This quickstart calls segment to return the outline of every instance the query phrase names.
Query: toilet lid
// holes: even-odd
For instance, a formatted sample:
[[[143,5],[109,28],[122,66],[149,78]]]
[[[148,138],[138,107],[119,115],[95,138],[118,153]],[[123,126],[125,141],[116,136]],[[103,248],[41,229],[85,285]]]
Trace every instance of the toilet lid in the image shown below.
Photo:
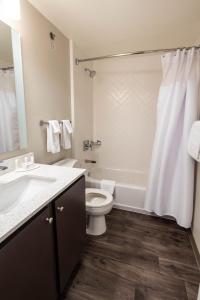
[[[101,207],[103,206],[111,203],[113,199],[112,195],[108,192],[104,190],[93,188],[86,188],[86,205],[89,207]]]

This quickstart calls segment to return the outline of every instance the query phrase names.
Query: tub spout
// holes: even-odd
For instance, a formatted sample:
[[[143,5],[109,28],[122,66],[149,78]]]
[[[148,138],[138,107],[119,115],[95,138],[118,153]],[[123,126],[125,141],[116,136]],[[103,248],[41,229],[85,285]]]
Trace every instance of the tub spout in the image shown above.
[[[87,159],[86,158],[85,163],[90,163],[95,164],[97,162],[94,160],[89,160]]]

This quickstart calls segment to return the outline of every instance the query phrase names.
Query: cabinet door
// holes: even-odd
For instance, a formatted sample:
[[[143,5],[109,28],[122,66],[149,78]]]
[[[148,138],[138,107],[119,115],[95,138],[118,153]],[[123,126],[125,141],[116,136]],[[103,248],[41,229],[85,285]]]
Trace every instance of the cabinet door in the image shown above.
[[[59,273],[60,285],[60,292],[62,293],[65,286],[74,268],[79,261],[80,260],[80,256],[84,246],[86,234],[86,220],[85,197],[85,177],[83,177],[75,183],[55,201],[56,221],[57,242],[58,252]]]
[[[0,252],[0,299],[5,300],[53,300],[57,299],[56,283],[55,260],[54,249],[53,224],[49,223],[46,219],[52,217],[52,210],[48,207],[24,226],[22,230],[18,232],[2,245]]]

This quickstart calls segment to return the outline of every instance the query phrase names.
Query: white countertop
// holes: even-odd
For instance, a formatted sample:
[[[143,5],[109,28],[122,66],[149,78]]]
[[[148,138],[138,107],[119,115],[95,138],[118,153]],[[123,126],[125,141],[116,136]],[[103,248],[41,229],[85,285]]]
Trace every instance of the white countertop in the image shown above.
[[[28,220],[43,208],[47,205],[57,196],[61,193],[68,187],[85,173],[85,169],[71,168],[66,168],[58,166],[50,165],[39,165],[39,168],[31,170],[24,172],[19,172],[13,171],[1,176],[0,177],[0,183],[8,183],[14,180],[26,175],[33,176],[38,176],[51,177],[57,179],[46,189],[45,189],[35,197],[33,198],[30,197],[30,200],[25,202],[16,204],[13,208],[6,212],[0,213],[0,243],[4,240],[15,231]]]

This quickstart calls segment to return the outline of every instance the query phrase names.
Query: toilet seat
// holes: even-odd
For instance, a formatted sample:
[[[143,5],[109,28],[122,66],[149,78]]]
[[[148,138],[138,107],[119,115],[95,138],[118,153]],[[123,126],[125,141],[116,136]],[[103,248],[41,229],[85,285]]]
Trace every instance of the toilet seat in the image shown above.
[[[88,234],[97,236],[102,234],[106,232],[106,224],[105,215],[109,213],[112,209],[113,205],[113,196],[108,192],[104,190],[93,188],[86,188],[86,209],[88,217],[87,235]]]
[[[112,195],[108,192],[104,190],[93,188],[86,188],[86,206],[92,208],[98,208],[105,206],[109,204],[113,201],[113,199]]]

